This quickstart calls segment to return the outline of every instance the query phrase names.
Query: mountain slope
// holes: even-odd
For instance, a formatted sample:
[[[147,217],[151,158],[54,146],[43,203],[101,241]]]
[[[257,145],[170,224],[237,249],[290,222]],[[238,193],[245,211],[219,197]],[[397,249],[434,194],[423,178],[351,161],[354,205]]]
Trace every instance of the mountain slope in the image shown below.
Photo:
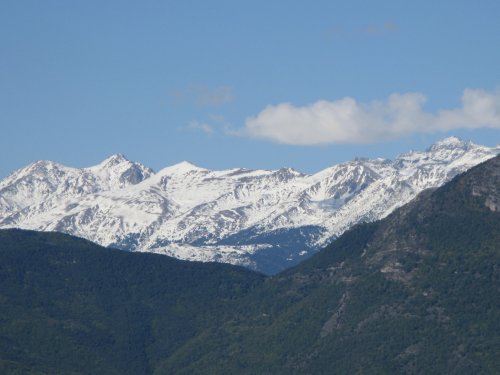
[[[67,167],[55,162],[42,160],[16,171],[0,182],[0,217],[8,218],[6,222],[26,219],[55,208],[65,199],[80,199],[86,196],[106,191],[121,189],[138,183],[152,176],[153,171],[139,163],[129,161],[122,155],[118,154],[110,157],[94,167],[80,169]]]
[[[16,230],[0,230],[0,374],[150,374],[160,361],[169,356],[190,339],[198,336],[224,318],[230,301],[262,280],[262,276],[245,269],[224,264],[189,262],[152,254],[131,253],[103,248],[88,241],[56,233],[45,233]]]
[[[428,190],[381,221],[357,225],[342,235],[328,247],[298,266],[275,276],[265,278],[258,274],[228,265],[185,262],[152,254],[139,254],[102,249],[86,241],[59,234],[4,230],[0,232],[0,370],[6,374],[41,373],[246,374],[497,374],[500,369],[500,321],[500,157],[496,157],[455,178],[439,189]]]
[[[18,228],[63,232],[83,237],[105,246],[165,254],[184,259],[225,262],[242,265],[268,273],[275,273],[305,259],[356,223],[376,220],[386,216],[396,208],[408,202],[424,189],[439,186],[456,175],[500,152],[500,148],[487,148],[451,137],[437,143],[426,151],[405,153],[393,161],[380,159],[372,160],[359,159],[331,167],[310,176],[288,168],[272,171],[236,169],[221,171],[210,171],[185,162],[163,169],[155,174],[140,164],[129,162],[120,155],[115,155],[97,166],[84,169],[69,168],[50,162],[40,162],[17,172],[0,182],[0,228]]]
[[[497,374],[500,370],[500,324],[498,318],[500,311],[500,156],[456,178],[438,190],[425,192],[409,204],[397,210],[382,221],[359,225],[345,233],[329,247],[298,266],[272,278],[246,296],[244,306],[234,318],[211,335],[209,350],[200,350],[207,340],[192,342],[163,363],[162,373],[197,374],[211,373],[224,374],[403,374]]]

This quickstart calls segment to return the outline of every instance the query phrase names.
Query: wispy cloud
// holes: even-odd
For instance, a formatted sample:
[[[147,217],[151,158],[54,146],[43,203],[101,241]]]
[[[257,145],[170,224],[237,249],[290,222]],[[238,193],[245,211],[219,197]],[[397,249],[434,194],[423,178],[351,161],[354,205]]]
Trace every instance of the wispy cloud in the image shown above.
[[[209,117],[210,122],[216,127],[220,128],[223,132],[227,134],[231,134],[233,128],[230,121],[220,114],[211,114]]]
[[[194,87],[190,87],[183,89],[173,90],[170,95],[174,102],[178,104],[193,103],[199,106],[220,106],[232,102],[234,98],[232,87],[228,86],[211,87],[203,86],[198,86]]]
[[[200,131],[207,134],[213,134],[214,132],[214,130],[209,124],[197,121],[191,121],[187,126],[188,129],[193,130]]]
[[[237,130],[235,134],[266,139],[286,144],[299,145],[312,145],[342,143],[370,143],[401,138],[408,135],[420,133],[431,133],[456,129],[500,128],[500,91],[491,92],[475,89],[466,89],[463,94],[461,107],[453,109],[445,109],[432,113],[422,109],[427,98],[421,93],[392,94],[386,101],[373,101],[369,103],[360,103],[349,97],[334,101],[321,100],[309,105],[298,107],[288,103],[268,106],[257,115],[247,119],[244,128]]]
[[[181,129],[187,130],[196,131],[202,132],[206,134],[211,135],[219,131],[230,135],[234,135],[231,124],[223,115],[219,114],[210,114],[205,121],[193,120]]]
[[[212,106],[216,106],[232,102],[233,100],[233,92],[231,87],[227,86],[218,87],[211,89],[207,88],[203,88],[199,90],[198,97],[198,103],[201,105]]]

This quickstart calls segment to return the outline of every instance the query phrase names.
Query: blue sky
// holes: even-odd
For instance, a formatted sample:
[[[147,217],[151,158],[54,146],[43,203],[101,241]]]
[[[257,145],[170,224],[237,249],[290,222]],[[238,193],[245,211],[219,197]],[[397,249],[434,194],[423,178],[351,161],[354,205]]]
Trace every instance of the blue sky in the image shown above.
[[[500,143],[500,1],[374,1],[122,1],[35,1],[3,0],[0,6],[0,177],[35,160],[48,159],[79,167],[92,165],[116,152],[157,169],[185,160],[210,169],[238,167],[269,169],[290,166],[309,173],[358,156],[391,158],[410,149],[423,149],[440,138],[453,135],[491,146]]]

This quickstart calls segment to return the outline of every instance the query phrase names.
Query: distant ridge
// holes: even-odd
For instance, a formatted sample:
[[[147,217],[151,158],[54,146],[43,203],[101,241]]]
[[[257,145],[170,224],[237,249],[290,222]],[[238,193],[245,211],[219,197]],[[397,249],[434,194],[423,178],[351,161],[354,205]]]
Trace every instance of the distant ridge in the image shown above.
[[[346,232],[328,247],[296,267],[281,273],[249,293],[237,311],[222,327],[200,343],[193,342],[168,361],[164,372],[239,374],[432,374],[490,375],[498,374],[500,369],[500,320],[500,155],[456,177],[441,188],[424,191],[415,199],[380,221],[358,225]]]
[[[188,262],[153,254],[132,253],[103,248],[88,241],[63,234],[26,231],[14,229],[0,231],[0,374],[160,374],[219,375],[406,374],[497,375],[500,368],[500,304],[500,159],[500,155],[459,175],[440,188],[426,190],[382,220],[356,225],[323,250],[297,266],[270,278],[227,264]]]
[[[356,223],[371,221],[385,217],[396,208],[408,202],[424,189],[441,185],[456,175],[499,153],[500,148],[489,148],[451,137],[435,143],[425,151],[414,151],[401,155],[394,160],[360,158],[330,167],[311,175],[286,168],[273,171],[237,169],[210,171],[185,161],[163,169],[156,173],[142,164],[130,161],[120,154],[113,155],[97,165],[89,168],[70,168],[54,162],[40,161],[15,172],[0,182],[0,228],[18,228],[69,233],[106,246],[171,255],[182,259],[224,262],[241,265],[267,273],[276,273],[305,259]]]

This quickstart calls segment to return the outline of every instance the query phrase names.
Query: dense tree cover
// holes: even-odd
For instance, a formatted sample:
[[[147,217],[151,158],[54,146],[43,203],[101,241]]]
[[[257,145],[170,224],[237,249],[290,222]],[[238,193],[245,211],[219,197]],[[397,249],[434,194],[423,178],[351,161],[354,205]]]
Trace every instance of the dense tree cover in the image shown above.
[[[239,268],[225,265],[188,263],[161,256],[105,250],[85,241],[58,234],[9,231],[0,231],[0,372],[8,374],[96,374],[379,374],[496,374],[500,372],[500,200],[500,158],[496,158],[458,177],[442,188],[426,192],[382,221],[356,226],[314,257],[281,274],[269,278]]]
[[[42,233],[14,230],[0,230],[0,373],[5,374],[143,374],[150,373],[164,358],[168,357],[192,337],[198,335],[223,320],[231,300],[261,280],[263,276],[244,269],[223,264],[186,262],[159,255],[134,253],[102,248],[88,241],[56,233]]]

